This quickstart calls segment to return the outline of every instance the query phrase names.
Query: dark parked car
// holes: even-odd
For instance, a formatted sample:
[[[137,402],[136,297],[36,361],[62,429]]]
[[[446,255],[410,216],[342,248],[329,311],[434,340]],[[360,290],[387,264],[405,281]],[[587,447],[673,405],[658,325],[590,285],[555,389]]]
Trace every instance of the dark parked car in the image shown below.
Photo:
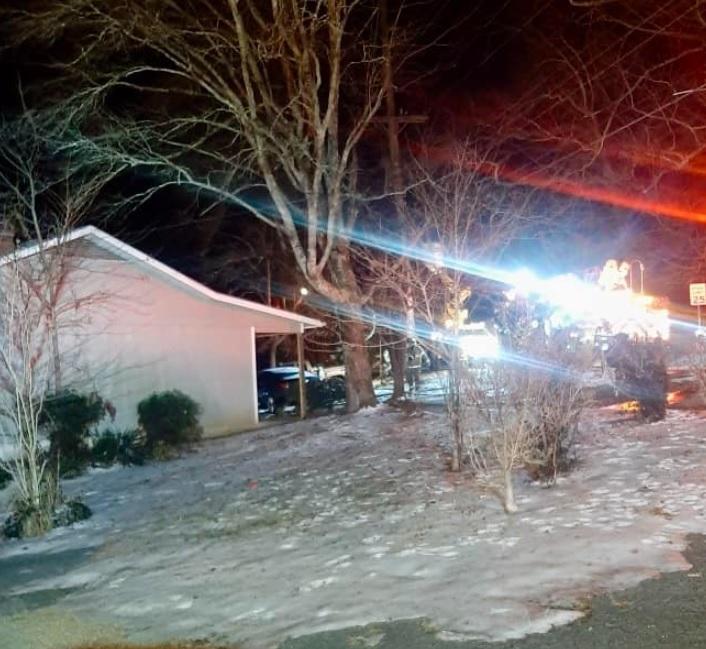
[[[259,372],[257,377],[258,385],[258,407],[261,412],[276,413],[281,413],[288,407],[299,408],[299,368],[292,366],[265,369]],[[328,379],[320,379],[316,373],[305,371],[307,403],[310,408],[333,407],[335,402],[345,399],[345,379],[339,376]]]

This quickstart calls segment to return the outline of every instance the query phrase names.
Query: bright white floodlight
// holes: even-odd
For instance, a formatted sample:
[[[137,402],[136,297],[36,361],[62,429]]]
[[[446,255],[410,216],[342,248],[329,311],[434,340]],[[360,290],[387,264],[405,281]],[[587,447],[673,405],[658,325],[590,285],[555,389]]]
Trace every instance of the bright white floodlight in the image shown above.
[[[486,329],[484,325],[481,323],[477,325],[472,324],[470,329],[464,331],[459,338],[459,346],[463,357],[468,358],[499,358],[501,347],[498,337]]]
[[[537,291],[540,281],[530,270],[524,268],[512,273],[511,280],[512,285],[517,292],[523,295],[528,295]]]

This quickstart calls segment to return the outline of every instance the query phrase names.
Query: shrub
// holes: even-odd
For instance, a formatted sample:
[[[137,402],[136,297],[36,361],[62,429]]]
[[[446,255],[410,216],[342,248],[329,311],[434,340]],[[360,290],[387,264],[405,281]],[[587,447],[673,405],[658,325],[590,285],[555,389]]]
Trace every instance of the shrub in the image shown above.
[[[126,431],[119,434],[119,439],[117,460],[122,466],[137,465],[143,465],[148,457],[148,451],[146,447],[144,435],[140,435],[139,431],[135,430]]]
[[[50,530],[53,526],[53,517],[60,499],[60,491],[57,478],[48,470],[44,475],[39,490],[39,502],[35,503],[20,499],[16,499],[12,504],[12,513],[5,521],[3,527],[3,535],[9,538],[24,538],[38,536]]]
[[[150,458],[157,461],[165,461],[173,459],[179,456],[179,446],[173,446],[162,441],[158,441],[149,448]]]
[[[530,433],[530,446],[525,468],[532,479],[552,484],[556,481],[557,475],[569,471],[577,460],[575,445],[580,419],[588,400],[583,377],[592,363],[592,350],[569,336],[571,332],[559,331],[550,336],[544,348],[533,352],[532,358],[539,360],[552,370],[533,372],[532,408],[528,408]]]
[[[586,399],[583,378],[591,360],[591,350],[580,342],[570,329],[547,332],[543,329],[523,326],[506,331],[505,349],[513,355],[487,361],[475,360],[472,368],[452,357],[447,403],[456,463],[452,462],[452,468],[459,471],[464,461],[470,466],[480,484],[499,496],[507,513],[517,511],[513,482],[513,471],[523,468],[534,478],[550,484],[555,481],[558,473],[568,469],[575,459],[573,444]],[[531,359],[532,363],[517,363],[516,357]]]
[[[81,394],[71,391],[67,391],[47,398],[43,406],[40,423],[47,429],[50,442],[50,460],[53,465],[59,464],[60,475],[65,476],[79,475],[91,460],[91,454],[88,442],[91,428],[109,414],[114,417],[114,410],[112,405],[101,398],[97,393]]]
[[[55,511],[53,518],[53,523],[55,527],[68,526],[81,521],[86,520],[92,516],[92,511],[82,500],[75,498],[62,503]]]
[[[91,457],[93,465],[102,466],[110,466],[116,462],[118,456],[120,440],[118,434],[111,431],[104,431],[96,438],[91,449]]]
[[[139,424],[145,432],[147,448],[153,453],[163,447],[179,447],[197,441],[202,436],[202,429],[198,420],[201,410],[200,405],[187,395],[177,390],[154,393],[139,403],[137,408]]]
[[[43,477],[40,489],[39,504],[30,503],[25,500],[17,499],[12,504],[12,512],[3,523],[2,534],[8,538],[27,538],[41,535],[55,527],[66,526],[89,518],[92,514],[91,509],[79,499],[71,499],[64,502],[57,478],[52,472],[46,471]]]
[[[137,430],[118,432],[107,430],[101,433],[95,441],[91,450],[92,464],[100,466],[109,466],[117,462],[124,466],[144,464],[146,457],[145,440],[140,438]]]
[[[630,340],[626,334],[619,334],[615,338],[606,358],[609,366],[615,369],[616,390],[625,396],[638,402],[639,408],[639,416],[646,421],[657,421],[663,419],[666,415],[668,380],[665,355],[665,344],[660,340]]]

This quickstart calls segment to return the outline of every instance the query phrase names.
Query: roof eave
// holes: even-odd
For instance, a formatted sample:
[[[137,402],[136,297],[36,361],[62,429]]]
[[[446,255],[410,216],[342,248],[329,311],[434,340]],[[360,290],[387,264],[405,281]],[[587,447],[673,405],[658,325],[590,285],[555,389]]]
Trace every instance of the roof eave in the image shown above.
[[[192,279],[180,272],[112,236],[92,225],[88,225],[73,230],[64,235],[54,237],[40,244],[36,244],[21,249],[0,258],[0,267],[15,260],[25,259],[38,253],[42,244],[45,249],[50,249],[62,244],[82,238],[92,238],[127,257],[143,263],[208,298],[216,302],[246,309],[276,318],[299,323],[305,329],[312,329],[326,326],[322,321],[229,295],[218,292]]]

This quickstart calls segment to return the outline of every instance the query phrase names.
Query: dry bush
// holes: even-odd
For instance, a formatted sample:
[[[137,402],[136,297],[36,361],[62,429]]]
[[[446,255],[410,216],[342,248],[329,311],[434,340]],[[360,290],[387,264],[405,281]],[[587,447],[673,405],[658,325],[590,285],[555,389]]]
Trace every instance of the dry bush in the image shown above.
[[[581,412],[585,404],[583,385],[584,371],[590,361],[590,354],[563,332],[552,336],[537,335],[528,339],[517,351],[504,353],[502,359],[462,366],[452,373],[455,393],[449,409],[452,426],[463,431],[464,457],[481,484],[498,495],[506,512],[517,512],[513,483],[513,472],[524,467],[532,478],[553,482],[558,472],[568,468],[573,460],[573,444]]]
[[[575,461],[575,439],[581,414],[587,402],[587,396],[584,387],[584,377],[591,366],[592,356],[590,348],[578,343],[563,331],[551,338],[541,351],[540,365],[533,374],[532,391],[531,397],[535,406],[535,424],[531,434],[531,451],[525,467],[532,478],[554,484],[558,473],[567,471]]]

